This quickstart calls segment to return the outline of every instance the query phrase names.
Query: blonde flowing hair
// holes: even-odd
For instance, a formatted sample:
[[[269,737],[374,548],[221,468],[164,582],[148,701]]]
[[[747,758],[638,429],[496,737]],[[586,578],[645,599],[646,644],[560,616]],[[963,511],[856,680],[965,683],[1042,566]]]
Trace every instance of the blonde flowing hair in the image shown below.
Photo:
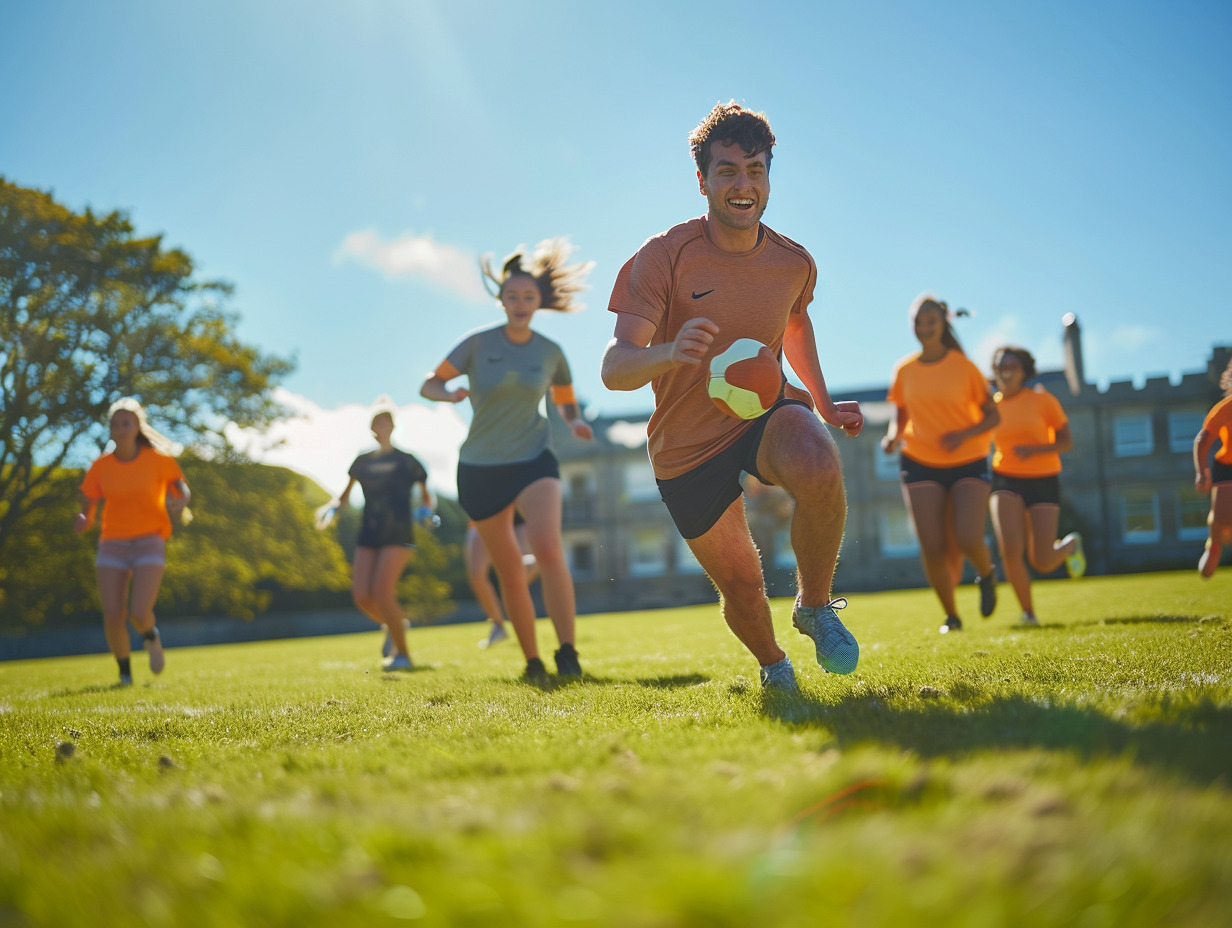
[[[491,253],[480,256],[480,265],[485,286],[493,296],[499,298],[507,281],[513,276],[524,275],[534,280],[541,294],[541,308],[565,312],[577,312],[585,306],[575,298],[586,288],[585,277],[594,267],[593,261],[568,264],[568,259],[575,248],[564,236],[541,241],[531,254],[525,246],[521,246],[505,259],[498,274],[492,270]]]

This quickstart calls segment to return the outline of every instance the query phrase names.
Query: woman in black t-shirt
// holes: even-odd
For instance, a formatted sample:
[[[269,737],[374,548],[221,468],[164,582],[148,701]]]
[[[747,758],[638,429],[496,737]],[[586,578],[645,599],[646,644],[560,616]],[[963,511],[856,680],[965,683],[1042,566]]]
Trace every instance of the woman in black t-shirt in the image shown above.
[[[423,465],[412,455],[394,447],[391,441],[394,424],[392,412],[383,409],[374,415],[370,425],[379,448],[359,456],[350,467],[346,489],[323,509],[326,513],[347,503],[354,484],[359,483],[365,502],[353,566],[353,598],[358,608],[388,631],[382,651],[386,658],[384,670],[413,670],[406,642],[406,623],[396,595],[396,585],[413,551],[411,504],[412,488],[417,484],[420,490],[422,505],[430,511],[433,505],[426,483],[427,475]]]

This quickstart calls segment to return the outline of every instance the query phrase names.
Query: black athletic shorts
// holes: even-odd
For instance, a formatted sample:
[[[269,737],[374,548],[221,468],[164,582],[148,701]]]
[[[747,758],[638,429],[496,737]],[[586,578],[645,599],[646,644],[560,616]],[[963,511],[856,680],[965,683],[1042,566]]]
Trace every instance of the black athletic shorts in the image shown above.
[[[932,467],[913,460],[903,454],[900,458],[900,476],[904,484],[909,486],[916,483],[931,482],[938,483],[946,489],[951,489],[958,481],[968,478],[974,478],[989,482],[990,476],[987,458],[983,458],[973,462],[952,467]]]
[[[375,514],[368,511],[374,507],[365,507],[357,543],[359,547],[379,548],[389,546],[414,547],[411,522],[391,517],[389,513],[378,509]]]
[[[1213,460],[1211,470],[1212,484],[1227,483],[1232,481],[1232,465],[1225,464],[1217,460]]]
[[[657,480],[660,493],[678,530],[685,539],[697,538],[706,533],[743,492],[740,477],[743,471],[762,479],[756,468],[756,460],[765,426],[776,410],[789,405],[809,406],[800,400],[781,399],[754,421],[753,425],[731,446],[685,474],[665,480]]]
[[[1009,492],[1019,495],[1027,508],[1041,504],[1060,505],[1059,479],[1056,475],[1032,478],[1018,478],[1000,474],[994,472],[992,480],[992,492]]]
[[[496,515],[514,502],[523,489],[538,480],[547,477],[559,478],[559,465],[551,449],[545,449],[539,456],[531,460],[497,465],[458,464],[457,479],[459,503],[471,520],[480,521]]]

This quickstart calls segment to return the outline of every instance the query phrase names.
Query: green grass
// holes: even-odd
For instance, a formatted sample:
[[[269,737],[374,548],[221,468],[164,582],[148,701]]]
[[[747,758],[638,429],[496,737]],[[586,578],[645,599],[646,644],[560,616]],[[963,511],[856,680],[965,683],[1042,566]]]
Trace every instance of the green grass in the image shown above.
[[[1232,570],[1204,584],[1190,572],[1036,584],[1041,629],[1017,630],[1008,586],[997,618],[943,638],[932,593],[915,591],[855,596],[844,617],[862,643],[861,667],[850,677],[826,676],[813,664],[810,642],[789,629],[790,601],[775,601],[776,622],[802,684],[800,700],[763,702],[754,666],[711,607],[584,617],[578,627],[585,681],[541,691],[519,683],[516,646],[477,650],[478,626],[418,629],[410,634],[417,673],[396,676],[379,673],[378,634],[169,651],[168,671],[152,683],[138,652],[135,688],[113,689],[114,663],[104,656],[0,664],[0,923],[8,925],[429,925],[812,926],[991,925],[1178,926],[1226,924],[1232,908]],[[550,653],[551,629],[541,622],[540,641]]]

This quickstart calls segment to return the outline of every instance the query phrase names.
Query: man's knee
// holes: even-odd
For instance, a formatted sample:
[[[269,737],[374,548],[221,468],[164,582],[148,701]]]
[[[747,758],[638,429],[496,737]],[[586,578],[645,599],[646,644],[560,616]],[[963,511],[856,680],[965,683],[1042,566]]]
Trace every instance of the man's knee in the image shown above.
[[[722,576],[712,576],[711,578],[723,599],[734,604],[741,604],[757,602],[765,598],[764,580],[760,570],[726,570]]]

